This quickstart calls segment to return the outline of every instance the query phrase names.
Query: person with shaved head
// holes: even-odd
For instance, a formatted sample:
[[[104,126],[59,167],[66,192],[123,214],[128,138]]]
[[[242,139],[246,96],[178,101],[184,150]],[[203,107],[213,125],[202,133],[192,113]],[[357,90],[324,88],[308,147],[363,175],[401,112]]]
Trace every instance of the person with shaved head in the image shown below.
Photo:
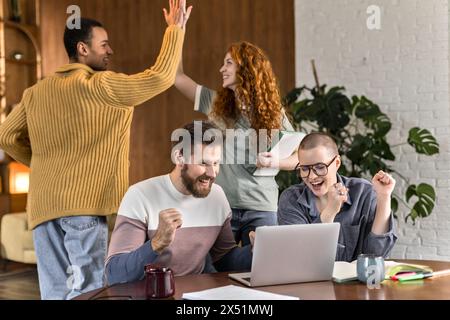
[[[356,260],[359,254],[372,254],[387,257],[397,240],[396,229],[391,208],[391,196],[396,183],[393,177],[387,173],[380,170],[373,178],[371,182],[360,178],[345,177],[338,174],[338,170],[341,165],[341,160],[336,143],[331,137],[323,133],[311,133],[304,138],[299,146],[297,172],[302,182],[289,188],[283,192],[279,200],[278,221],[279,225],[300,224],[325,223],[339,222],[341,226],[336,256],[337,261],[351,261]]]

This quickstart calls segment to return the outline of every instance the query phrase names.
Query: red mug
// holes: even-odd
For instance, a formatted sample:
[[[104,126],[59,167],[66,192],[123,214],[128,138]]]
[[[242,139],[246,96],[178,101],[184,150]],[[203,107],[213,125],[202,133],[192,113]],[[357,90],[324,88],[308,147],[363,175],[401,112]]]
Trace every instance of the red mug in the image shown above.
[[[146,295],[147,299],[162,299],[172,297],[175,293],[175,287],[173,271],[169,268],[159,266],[157,265],[151,264],[145,266],[145,287]]]

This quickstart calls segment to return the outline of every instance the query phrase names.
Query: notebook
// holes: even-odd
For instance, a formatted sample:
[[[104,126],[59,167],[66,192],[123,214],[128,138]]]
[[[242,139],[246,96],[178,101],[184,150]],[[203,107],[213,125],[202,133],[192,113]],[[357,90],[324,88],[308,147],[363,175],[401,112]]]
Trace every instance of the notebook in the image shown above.
[[[338,261],[334,263],[333,275],[332,278],[334,282],[341,283],[349,281],[353,281],[358,279],[357,275],[357,271],[356,260],[351,263],[346,262],[342,261]]]
[[[391,279],[391,277],[404,273],[432,273],[433,271],[431,268],[425,265],[412,264],[400,263],[393,261],[385,261],[385,273],[386,279]]]
[[[396,275],[403,273],[409,273],[413,272],[418,273],[429,273],[434,271],[429,267],[424,265],[410,264],[401,263],[394,261],[385,261],[385,277],[387,280]],[[358,279],[357,274],[357,261],[350,262],[352,263],[341,261],[335,262],[333,273],[333,281],[340,283],[356,280]]]

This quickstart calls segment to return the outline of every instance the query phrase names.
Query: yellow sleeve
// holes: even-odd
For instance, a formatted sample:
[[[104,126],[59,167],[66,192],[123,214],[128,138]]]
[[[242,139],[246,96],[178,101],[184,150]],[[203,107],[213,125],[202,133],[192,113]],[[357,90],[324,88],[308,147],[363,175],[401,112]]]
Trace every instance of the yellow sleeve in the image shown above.
[[[132,75],[110,72],[103,72],[99,74],[100,79],[100,83],[106,96],[107,101],[124,106],[135,106],[141,104],[168,89],[174,84],[176,73],[181,55],[184,38],[184,32],[179,26],[171,26],[166,29],[160,53],[155,64],[150,68],[140,73]]]
[[[28,132],[25,108],[30,102],[32,97],[31,90],[27,89],[24,93],[22,100],[19,105],[15,107],[6,119],[4,123],[0,125],[0,147],[7,153],[16,160],[28,166],[30,166],[32,154]]]

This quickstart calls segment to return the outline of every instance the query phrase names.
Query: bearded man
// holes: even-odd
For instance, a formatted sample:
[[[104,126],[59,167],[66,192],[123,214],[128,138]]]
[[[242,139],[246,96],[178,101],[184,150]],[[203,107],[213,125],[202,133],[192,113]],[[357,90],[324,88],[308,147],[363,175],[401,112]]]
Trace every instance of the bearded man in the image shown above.
[[[184,275],[206,273],[213,270],[224,271],[250,270],[252,257],[251,244],[244,247],[238,247],[234,239],[230,224],[231,216],[231,208],[221,187],[213,183],[219,173],[219,167],[222,154],[223,138],[220,130],[209,121],[196,121],[183,127],[178,141],[174,141],[172,154],[175,167],[170,174],[149,179],[130,187],[121,204],[112,237],[105,269],[107,283],[111,285],[136,281],[144,278],[144,267],[148,264],[155,264],[172,269],[175,275]]]

